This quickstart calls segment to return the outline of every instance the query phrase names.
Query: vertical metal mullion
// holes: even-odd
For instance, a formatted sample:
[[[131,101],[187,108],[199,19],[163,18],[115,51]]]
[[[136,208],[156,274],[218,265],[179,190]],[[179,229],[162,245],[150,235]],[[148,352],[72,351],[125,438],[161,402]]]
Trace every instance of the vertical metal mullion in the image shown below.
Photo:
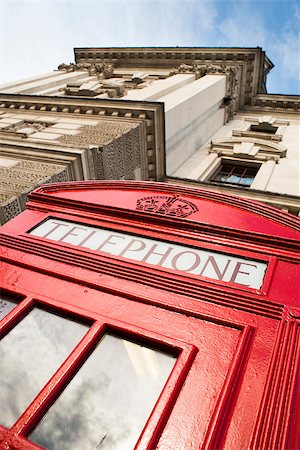
[[[241,180],[246,177],[245,176],[245,175],[247,171],[247,168],[245,168],[240,177],[239,184],[241,184]]]

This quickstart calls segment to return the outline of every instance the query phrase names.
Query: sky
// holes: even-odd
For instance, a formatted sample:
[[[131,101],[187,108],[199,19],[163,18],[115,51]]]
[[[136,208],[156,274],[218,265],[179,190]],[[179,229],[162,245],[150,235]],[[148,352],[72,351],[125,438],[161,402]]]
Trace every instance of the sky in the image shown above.
[[[34,0],[0,0],[0,84],[6,83],[49,72],[57,68],[60,63],[74,62],[73,47],[181,46],[192,47],[262,47],[275,66],[268,75],[267,88],[268,93],[289,94],[300,95],[300,2],[291,0],[123,0]]]

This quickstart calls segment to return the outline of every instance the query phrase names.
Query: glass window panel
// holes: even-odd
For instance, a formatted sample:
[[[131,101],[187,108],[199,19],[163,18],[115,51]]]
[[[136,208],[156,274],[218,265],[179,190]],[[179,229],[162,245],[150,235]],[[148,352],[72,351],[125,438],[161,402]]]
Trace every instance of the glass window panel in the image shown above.
[[[16,305],[16,303],[12,301],[4,297],[6,296],[1,295],[0,300],[0,320],[4,318]]]
[[[86,332],[88,327],[37,308],[32,311],[5,336],[0,343],[0,424],[10,428],[66,358]]]
[[[228,163],[222,163],[217,172],[211,177],[210,181],[214,182],[218,182],[226,184],[236,185],[236,186],[240,185],[250,187],[258,171],[259,167],[240,165],[236,165]]]
[[[67,450],[75,449],[126,450],[133,449],[167,379],[176,361],[175,357],[111,335],[105,335],[96,348],[30,436],[31,440],[49,450],[54,449]]]

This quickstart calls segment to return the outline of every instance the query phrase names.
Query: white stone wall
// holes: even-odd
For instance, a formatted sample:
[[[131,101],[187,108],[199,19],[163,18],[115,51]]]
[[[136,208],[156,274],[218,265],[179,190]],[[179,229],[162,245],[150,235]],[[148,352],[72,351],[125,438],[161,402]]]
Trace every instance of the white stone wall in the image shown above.
[[[287,155],[285,158],[281,158],[274,168],[271,178],[267,186],[267,191],[276,192],[284,194],[296,195],[300,195],[300,120],[295,120],[291,119],[289,124],[285,129],[283,133],[283,137],[281,144],[287,147]]]
[[[220,108],[225,95],[226,81],[226,77],[222,75],[208,75],[158,99],[165,103],[166,148],[167,174],[171,175],[217,130],[224,124],[224,109]]]
[[[283,137],[277,142],[287,149],[286,156],[278,158],[278,161],[261,161],[261,168],[250,188],[250,189],[257,189],[279,194],[283,194],[300,196],[300,121],[295,115],[278,114],[273,114],[271,121],[275,120],[274,126],[278,120],[281,124],[277,132]],[[233,130],[240,130],[245,131],[250,125],[251,119],[263,121],[265,118],[265,113],[252,113],[250,114],[238,114],[228,123],[220,127],[216,132],[211,134],[205,143],[199,147],[183,165],[173,173],[173,176],[191,179],[198,179],[202,181],[208,181],[210,176],[216,167],[218,156],[216,153],[210,153],[211,145],[211,141],[233,137]]]

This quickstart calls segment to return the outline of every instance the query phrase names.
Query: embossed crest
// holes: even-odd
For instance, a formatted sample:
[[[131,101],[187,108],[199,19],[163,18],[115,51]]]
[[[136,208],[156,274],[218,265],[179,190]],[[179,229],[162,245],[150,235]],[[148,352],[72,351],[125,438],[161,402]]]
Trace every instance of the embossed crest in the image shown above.
[[[198,209],[192,202],[182,199],[178,196],[150,196],[138,200],[136,205],[136,209],[140,211],[145,211],[159,214],[167,216],[180,217],[180,218],[187,217],[193,213],[198,211]]]

